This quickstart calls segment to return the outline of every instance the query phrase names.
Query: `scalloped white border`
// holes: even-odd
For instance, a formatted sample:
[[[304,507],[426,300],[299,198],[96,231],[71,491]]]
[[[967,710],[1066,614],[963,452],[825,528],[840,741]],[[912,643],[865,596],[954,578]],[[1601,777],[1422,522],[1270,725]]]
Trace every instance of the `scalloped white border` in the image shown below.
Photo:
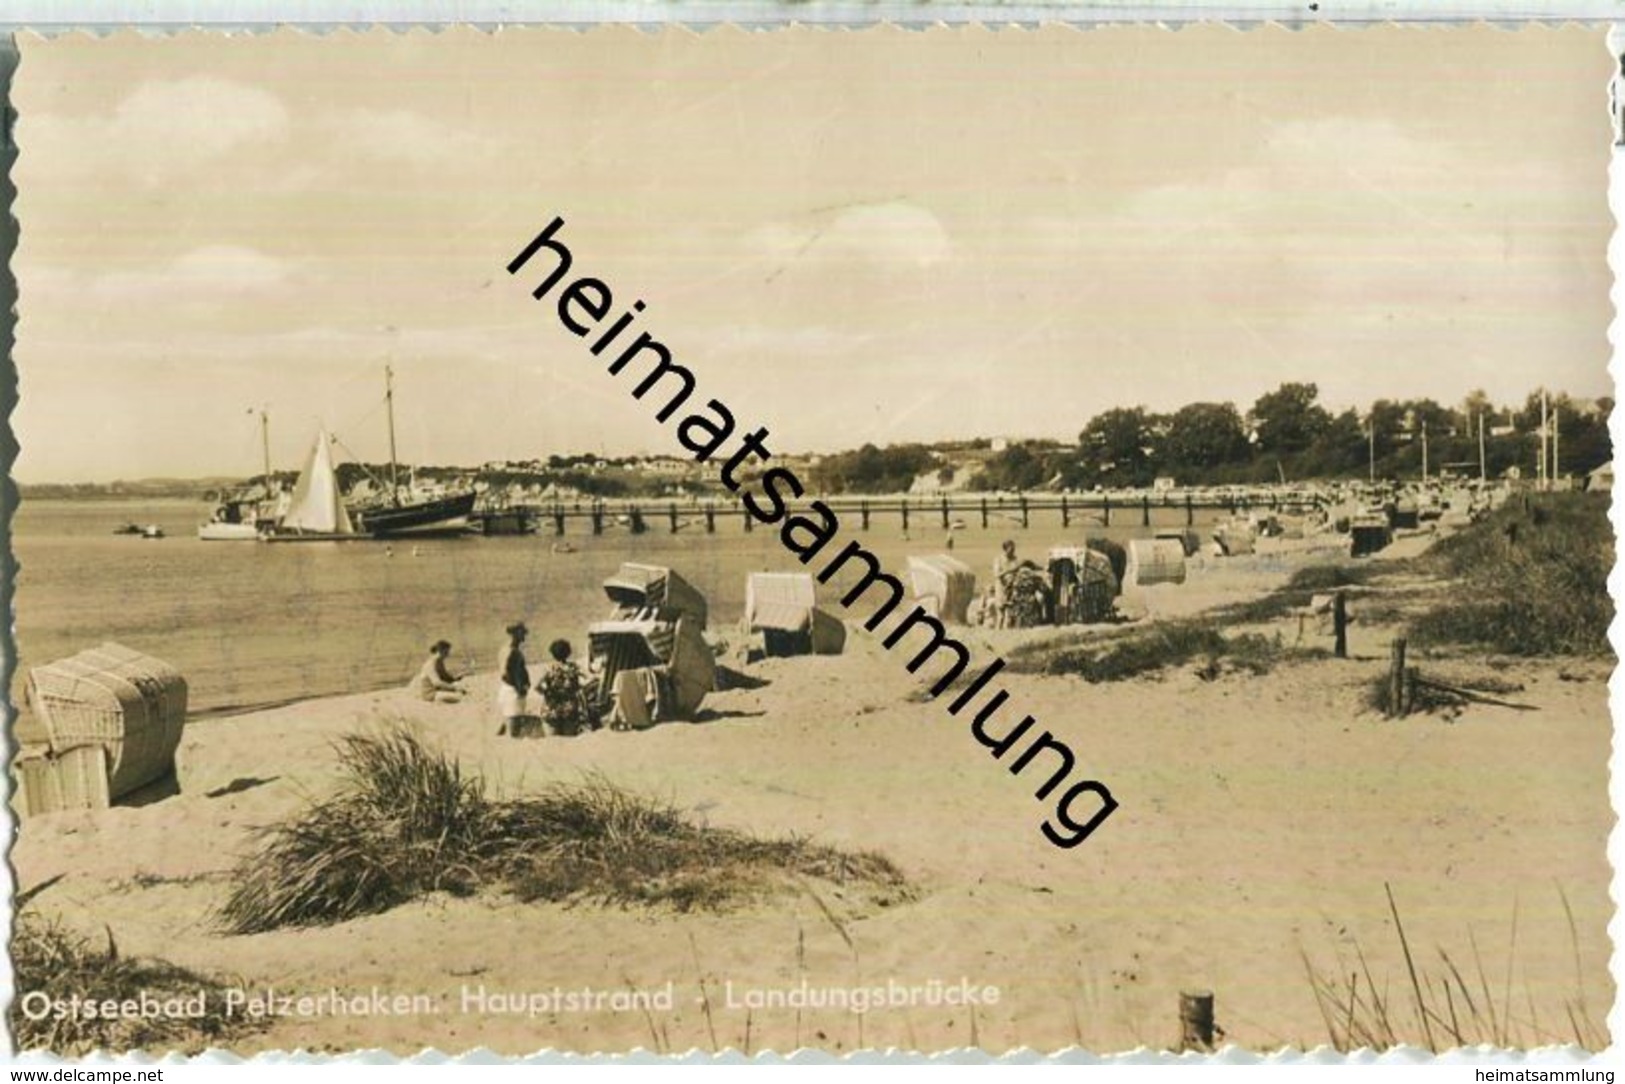
[[[1155,24],[1171,30],[1190,22],[1222,22],[1243,31],[1260,25],[1365,27],[1398,23],[1440,25],[1486,22],[1516,30],[1534,24],[1611,24],[1606,45],[1613,58],[1625,55],[1625,21],[1625,0],[1264,0],[1243,6],[1226,0],[1114,3],[1091,0],[1011,3],[818,0],[774,3],[743,0],[424,0],[300,3],[295,0],[232,0],[213,4],[190,0],[9,0],[0,12],[0,34],[114,33],[125,28],[160,35],[189,31],[265,33],[287,26],[317,33],[378,27],[400,31],[538,25],[583,29],[606,24],[632,25],[653,32],[678,26],[697,32],[719,26],[765,31],[785,27],[983,27],[1014,32],[1037,25]],[[1616,814],[1625,804],[1618,740],[1611,745],[1609,794],[1617,819],[1607,847],[1614,874],[1609,894],[1617,907],[1608,927],[1614,946],[1609,967],[1617,990],[1607,1019],[1612,1042],[1606,1051],[1592,1056],[1567,1045],[1521,1052],[1465,1047],[1434,1056],[1415,1047],[1340,1056],[1329,1048],[1262,1055],[1232,1046],[1210,1056],[1140,1050],[1105,1056],[1072,1049],[1046,1055],[1023,1047],[998,1055],[966,1048],[923,1054],[885,1050],[835,1055],[812,1049],[745,1056],[735,1051],[661,1056],[637,1048],[626,1053],[583,1055],[548,1052],[510,1058],[481,1047],[456,1056],[430,1048],[407,1060],[373,1048],[333,1057],[300,1051],[260,1053],[249,1060],[217,1049],[199,1056],[95,1055],[81,1062],[40,1053],[19,1056],[0,1050],[0,1067],[94,1064],[111,1066],[480,1065],[615,1066],[806,1065],[1065,1065],[1384,1066],[1625,1067],[1625,958],[1618,949],[1625,926],[1619,907],[1625,835]],[[0,371],[0,527],[0,604],[8,607],[0,647],[0,710],[6,759],[15,754],[11,737],[12,707],[4,695],[15,663],[10,520],[17,503],[9,472],[16,448],[8,417],[15,402],[17,373],[9,352]],[[1608,179],[1609,204],[1617,225],[1608,247],[1615,315],[1607,333],[1614,350],[1608,369],[1619,387],[1625,236],[1625,81],[1617,64],[1607,100],[1612,103],[1615,138]],[[8,938],[15,881],[8,856],[17,829],[7,801],[0,805],[8,855],[0,870]],[[0,274],[0,301],[10,300],[0,318],[0,345],[15,328],[17,286],[8,266]],[[9,954],[0,961],[0,1004],[8,1005],[15,993]],[[1625,696],[1625,668],[1617,668],[1609,684],[1612,713]],[[1625,568],[1617,561],[1608,583],[1616,604],[1625,596]],[[1625,412],[1616,410],[1609,427],[1616,451],[1625,446]],[[1617,656],[1625,656],[1625,622],[1618,613],[1609,633]],[[1625,506],[1615,500],[1609,514],[1617,539],[1625,539]]]

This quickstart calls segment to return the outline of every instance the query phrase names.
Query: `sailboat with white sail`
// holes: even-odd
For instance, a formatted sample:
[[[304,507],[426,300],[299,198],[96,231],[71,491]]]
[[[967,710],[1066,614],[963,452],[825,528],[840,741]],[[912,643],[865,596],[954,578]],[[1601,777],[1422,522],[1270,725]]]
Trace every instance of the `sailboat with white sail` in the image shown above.
[[[296,484],[287,509],[273,530],[265,536],[266,541],[345,541],[368,537],[357,531],[343,500],[331,454],[331,439],[326,431],[321,430]]]

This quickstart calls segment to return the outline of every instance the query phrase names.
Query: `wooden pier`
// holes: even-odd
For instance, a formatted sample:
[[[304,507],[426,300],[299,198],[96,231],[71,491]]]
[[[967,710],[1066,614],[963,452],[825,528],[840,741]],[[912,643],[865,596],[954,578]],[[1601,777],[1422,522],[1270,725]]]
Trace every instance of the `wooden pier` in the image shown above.
[[[903,529],[1008,528],[1030,528],[1037,517],[1051,517],[1064,528],[1076,524],[1152,527],[1153,512],[1172,513],[1187,526],[1194,526],[1198,513],[1218,511],[1233,515],[1262,511],[1302,514],[1323,506],[1323,496],[1308,490],[1257,490],[1246,493],[1150,492],[863,497],[839,495],[818,498],[839,517],[867,531],[879,520],[899,521]],[[731,498],[577,500],[508,505],[504,512],[557,537],[566,534],[570,520],[585,524],[595,536],[614,526],[640,535],[656,529],[676,534],[687,529],[715,533],[720,525],[735,519],[746,533],[758,525],[742,502]],[[807,513],[811,498],[788,503],[787,515]]]

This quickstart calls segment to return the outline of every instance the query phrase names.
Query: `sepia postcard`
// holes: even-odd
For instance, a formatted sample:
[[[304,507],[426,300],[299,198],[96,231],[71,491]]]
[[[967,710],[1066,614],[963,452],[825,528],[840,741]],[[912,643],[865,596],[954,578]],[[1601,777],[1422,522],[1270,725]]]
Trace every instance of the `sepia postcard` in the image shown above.
[[[1208,27],[499,31],[19,36],[13,82],[17,308],[10,523],[15,609],[7,687],[15,902],[8,1030],[19,1053],[620,1053],[1304,1051],[1609,1048],[1612,719],[1609,168],[1618,126],[1605,28]]]

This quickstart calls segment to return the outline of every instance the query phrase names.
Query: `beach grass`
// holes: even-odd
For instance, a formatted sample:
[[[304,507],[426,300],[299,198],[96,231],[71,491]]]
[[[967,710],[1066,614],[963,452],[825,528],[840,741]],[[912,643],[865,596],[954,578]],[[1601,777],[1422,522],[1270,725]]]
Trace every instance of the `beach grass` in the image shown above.
[[[1352,958],[1340,951],[1334,966],[1319,965],[1300,949],[1300,956],[1331,1045],[1340,1052],[1368,1049],[1379,1052],[1403,1045],[1424,1046],[1431,1052],[1481,1044],[1504,1048],[1570,1042],[1584,1050],[1599,1051],[1610,1045],[1607,1034],[1595,1024],[1584,984],[1574,920],[1567,896],[1559,886],[1575,963],[1575,987],[1562,998],[1563,1017],[1542,1022],[1529,989],[1515,990],[1519,913],[1514,900],[1504,968],[1487,969],[1476,935],[1467,930],[1471,959],[1437,946],[1430,958],[1409,938],[1391,886],[1384,885],[1400,957],[1373,971],[1373,959],[1357,939],[1352,944]],[[1397,979],[1388,973],[1403,964],[1403,974]]]
[[[1598,657],[1611,651],[1606,634],[1615,609],[1606,582],[1614,561],[1614,537],[1607,517],[1608,499],[1589,493],[1542,494],[1511,502],[1476,524],[1436,544],[1422,560],[1425,569],[1457,581],[1461,585],[1411,625],[1411,634],[1420,645],[1475,645],[1508,655],[1531,656],[1569,655]]]
[[[1295,570],[1285,585],[1258,598],[1223,606],[1213,611],[1214,618],[1229,623],[1246,624],[1270,622],[1287,616],[1308,606],[1314,596],[1343,589],[1365,587],[1378,578],[1398,574],[1406,562],[1389,562],[1383,565],[1340,563],[1311,565]]]
[[[1232,670],[1253,674],[1266,673],[1282,660],[1319,657],[1324,652],[1287,646],[1282,639],[1253,632],[1226,634],[1215,620],[1162,621],[1135,632],[1108,638],[1038,642],[1018,646],[1008,654],[1008,665],[1013,672],[1078,676],[1094,684],[1122,681],[1178,667],[1193,666],[1199,675],[1210,680]]]
[[[61,1057],[76,1057],[93,1053],[130,1051],[199,1053],[238,1034],[263,1026],[252,1018],[226,1011],[225,995],[228,985],[165,961],[122,956],[110,928],[102,945],[30,910],[18,917],[10,948],[17,996],[9,1007],[8,1022],[17,1051],[44,1050]],[[185,1011],[87,1017],[84,1013],[41,1011],[47,1006],[65,1002],[74,997],[102,1002],[134,1003],[138,1011],[144,998],[161,1006],[168,1002]]]
[[[619,788],[599,775],[575,784],[555,784],[538,794],[502,801],[487,796],[482,778],[463,774],[459,764],[398,726],[378,734],[346,736],[337,748],[344,781],[336,794],[261,832],[259,848],[239,862],[219,922],[231,933],[250,934],[288,927],[326,925],[384,911],[438,891],[461,897],[488,890],[507,892],[523,901],[586,902],[693,910],[723,910],[775,892],[794,890],[799,879],[811,878],[869,890],[879,905],[906,897],[909,888],[899,869],[878,853],[841,851],[802,839],[765,839],[693,823],[671,804]]]

